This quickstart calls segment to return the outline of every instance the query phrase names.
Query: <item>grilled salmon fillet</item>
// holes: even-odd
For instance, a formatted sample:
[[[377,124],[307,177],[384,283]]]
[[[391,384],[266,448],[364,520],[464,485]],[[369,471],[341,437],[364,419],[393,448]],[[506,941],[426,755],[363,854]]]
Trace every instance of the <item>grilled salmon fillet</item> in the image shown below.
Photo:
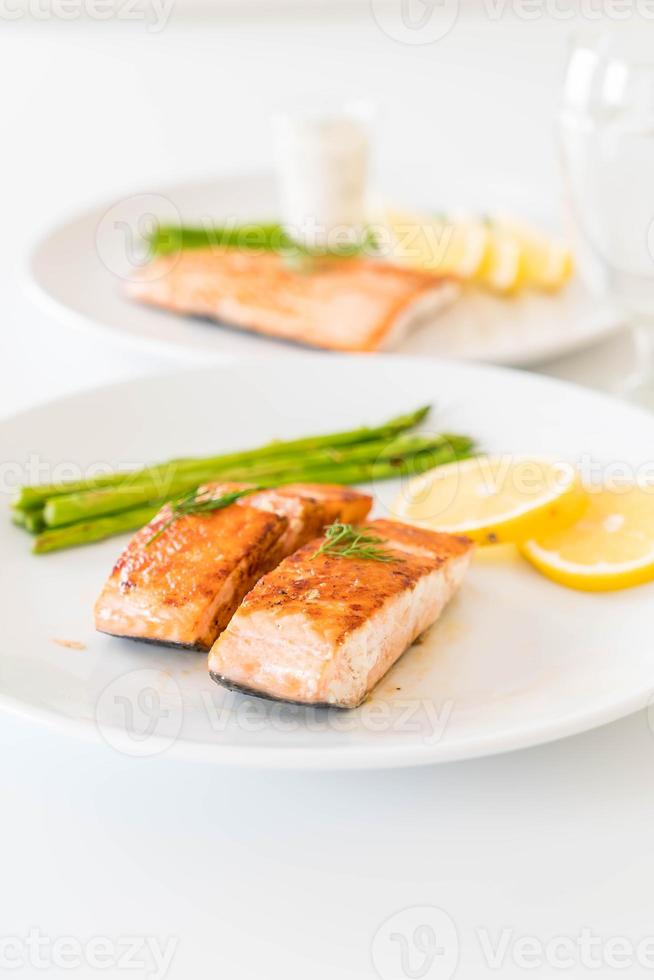
[[[437,278],[431,273],[364,258],[329,259],[320,263],[310,272],[294,270],[279,254],[216,248],[184,250],[179,254],[157,258],[142,271],[140,280],[129,284],[126,290],[133,299],[179,313],[207,317],[241,328],[321,348],[345,351],[370,351],[393,347],[414,323],[450,302],[458,294],[458,287],[450,280]]]
[[[239,500],[239,504],[278,514],[287,520],[288,525],[278,544],[278,558],[274,565],[312,539],[322,534],[323,529],[332,522],[359,523],[366,518],[372,506],[372,496],[344,486],[329,484],[287,484],[280,487],[258,491]],[[200,488],[201,492],[216,498],[233,491],[253,488],[253,484],[230,482],[208,484]]]
[[[210,651],[209,667],[212,678],[228,688],[265,697],[309,705],[329,705],[351,708],[359,705],[387,671],[418,636],[434,623],[460,584],[471,558],[472,543],[466,538],[430,531],[380,519],[365,526],[382,539],[394,561],[382,562],[361,558],[347,558],[316,552],[325,539],[314,540],[289,557],[256,584]]]
[[[321,534],[326,526],[336,521],[347,523],[358,523],[365,520],[372,506],[372,496],[338,485],[301,484],[289,484],[275,489],[265,490],[245,499],[248,505],[271,511],[287,518],[288,528],[280,542],[281,553],[280,560]]]
[[[226,626],[243,597],[263,574],[317,533],[338,514],[341,520],[358,513],[363,520],[371,507],[371,497],[339,486],[317,487],[298,485],[254,493],[221,510],[181,517],[154,539],[171,515],[168,505],[145,527],[132,538],[116,564],[95,606],[95,627],[102,632],[207,651],[222,629]],[[233,490],[248,489],[249,484],[215,483],[202,488],[205,494],[217,498]]]

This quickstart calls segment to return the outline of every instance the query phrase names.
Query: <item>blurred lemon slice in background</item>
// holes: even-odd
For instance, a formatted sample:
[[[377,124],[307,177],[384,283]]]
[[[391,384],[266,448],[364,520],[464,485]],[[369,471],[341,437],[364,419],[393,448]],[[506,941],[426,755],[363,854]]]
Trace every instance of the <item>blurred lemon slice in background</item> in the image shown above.
[[[386,208],[381,218],[391,237],[391,258],[404,264],[457,278],[464,282],[471,282],[501,295],[509,295],[525,287],[554,291],[564,286],[574,271],[571,251],[558,240],[535,230],[523,223],[504,215],[483,218],[457,214],[439,217],[418,212]]]
[[[478,270],[476,278],[480,284],[496,292],[503,293],[515,292],[520,286],[524,278],[523,267],[523,252],[521,243],[514,235],[498,226],[492,221],[488,221],[488,242],[486,252]]]
[[[586,497],[574,468],[567,464],[545,459],[508,456],[482,456],[436,468],[411,480],[396,499],[393,509],[395,515],[425,527],[466,535],[481,544],[509,543],[524,540],[543,531],[567,526],[581,515],[586,506]]]
[[[475,277],[486,254],[489,235],[488,229],[482,221],[460,218],[438,218],[414,212],[390,210],[385,213],[385,222],[392,235],[392,257],[412,266],[433,271],[443,275],[451,275],[463,280],[469,280]]]
[[[540,571],[555,582],[581,590],[600,591],[624,588],[654,580],[654,485],[644,486],[630,485],[588,493],[588,507],[579,518],[566,529],[553,531],[545,529],[521,546],[521,552]]]
[[[552,291],[560,289],[570,278],[574,269],[572,253],[564,243],[552,237],[540,233],[513,219],[505,217],[494,218],[494,224],[502,233],[511,237],[519,244],[522,255],[522,274],[524,285],[543,290]]]

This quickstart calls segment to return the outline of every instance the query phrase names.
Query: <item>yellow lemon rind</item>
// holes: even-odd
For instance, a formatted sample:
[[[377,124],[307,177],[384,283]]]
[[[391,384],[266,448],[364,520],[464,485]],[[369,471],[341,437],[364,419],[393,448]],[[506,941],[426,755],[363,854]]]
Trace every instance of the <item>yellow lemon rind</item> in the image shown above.
[[[571,472],[569,484],[557,493],[553,492],[534,504],[524,504],[497,519],[482,523],[459,522],[455,524],[414,516],[405,496],[401,494],[396,498],[393,509],[395,515],[419,526],[458,535],[465,535],[479,545],[514,544],[532,538],[545,531],[550,533],[564,529],[581,517],[588,503],[588,497],[577,475]],[[463,471],[475,465],[477,457],[466,462],[448,464],[433,472],[436,483],[447,479],[450,472]],[[430,473],[425,473],[413,480],[411,485],[420,486],[428,480]]]
[[[529,540],[522,543],[519,547],[520,552],[527,561],[548,579],[560,585],[581,591],[592,592],[616,591],[647,583],[654,580],[654,555],[638,563],[623,563],[608,569],[592,571],[592,566],[582,566],[543,557],[547,552],[540,548],[535,541]]]

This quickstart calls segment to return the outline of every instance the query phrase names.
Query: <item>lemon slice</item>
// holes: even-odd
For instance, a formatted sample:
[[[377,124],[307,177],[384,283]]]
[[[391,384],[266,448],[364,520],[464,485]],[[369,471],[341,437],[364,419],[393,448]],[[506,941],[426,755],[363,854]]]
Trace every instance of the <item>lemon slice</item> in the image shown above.
[[[601,591],[625,588],[654,579],[654,485],[632,485],[589,491],[587,508],[581,517],[566,529],[538,534],[522,545],[521,550],[525,557],[547,577],[561,584],[585,591]]]
[[[496,292],[505,294],[517,291],[524,282],[523,251],[521,242],[515,235],[492,222],[488,223],[488,243],[485,255],[478,269],[476,279],[482,285]]]
[[[392,237],[392,256],[406,264],[446,275],[451,275],[463,280],[470,280],[475,276],[485,256],[489,233],[484,223],[477,220],[460,218],[438,219],[415,212],[401,211],[386,211],[386,223]]]
[[[564,243],[552,237],[539,233],[516,221],[506,218],[499,218],[496,222],[498,228],[504,233],[513,237],[521,247],[522,255],[522,276],[524,285],[547,291],[555,291],[563,287],[571,276],[574,268],[572,253]]]
[[[396,499],[393,510],[397,516],[429,528],[466,535],[481,544],[507,543],[524,540],[547,528],[558,528],[569,524],[581,514],[586,504],[585,495],[573,466],[545,459],[509,456],[481,456],[440,467],[412,479]]]

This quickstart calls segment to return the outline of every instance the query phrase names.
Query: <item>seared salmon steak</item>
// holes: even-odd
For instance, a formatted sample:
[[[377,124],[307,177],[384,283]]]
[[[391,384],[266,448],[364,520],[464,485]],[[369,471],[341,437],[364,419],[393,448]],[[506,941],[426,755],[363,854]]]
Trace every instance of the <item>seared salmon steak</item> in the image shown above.
[[[394,347],[416,321],[439,310],[458,294],[458,288],[452,280],[437,277],[432,273],[365,258],[332,258],[319,262],[309,271],[294,270],[278,253],[217,247],[183,250],[179,254],[157,257],[143,269],[140,280],[128,284],[127,291],[133,299],[178,313],[206,317],[240,328],[320,348],[348,351],[369,351]]]
[[[360,514],[363,520],[371,507],[371,497],[343,487],[316,487],[300,485],[277,490],[255,492],[224,508],[207,513],[182,516],[166,528],[172,512],[168,504],[132,538],[115,565],[95,607],[95,627],[105,633],[207,651],[228,622],[241,601],[257,580],[297,547],[314,536],[337,515]],[[248,489],[248,484],[218,483],[202,488],[204,494],[216,499],[234,490]]]
[[[329,705],[351,708],[360,704],[377,683],[415,639],[437,620],[443,609],[459,587],[471,558],[472,544],[467,538],[425,530],[385,520],[367,523],[364,530],[383,541],[385,560],[339,555],[321,550],[325,537],[307,544],[258,581],[212,648],[208,662],[212,678],[228,688],[264,697],[310,705]]]
[[[261,491],[245,499],[248,505],[271,511],[287,518],[288,528],[280,542],[281,553],[279,561],[312,539],[321,535],[325,527],[336,521],[359,523],[366,519],[372,505],[372,498],[368,495],[344,486],[321,484],[288,484],[275,489]]]

